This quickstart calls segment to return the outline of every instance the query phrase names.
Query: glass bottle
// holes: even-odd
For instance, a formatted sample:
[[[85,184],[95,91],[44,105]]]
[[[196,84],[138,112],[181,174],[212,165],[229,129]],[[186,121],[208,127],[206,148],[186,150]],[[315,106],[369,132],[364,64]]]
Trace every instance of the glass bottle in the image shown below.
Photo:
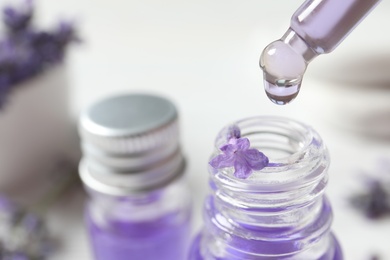
[[[96,260],[156,260],[183,260],[186,256],[191,234],[190,225],[191,199],[184,175],[185,161],[180,148],[177,111],[174,105],[168,100],[158,96],[142,94],[129,94],[107,98],[90,106],[81,116],[79,125],[83,155],[79,168],[81,178],[90,198],[86,206],[85,221]]]
[[[290,26],[282,38],[269,44],[262,52],[260,60],[260,67],[262,68],[264,76],[264,86],[267,94],[271,101],[278,104],[285,104],[291,101],[297,96],[301,86],[302,80],[308,64],[318,55],[332,52],[381,0],[306,0],[296,11],[292,16]]]
[[[331,207],[324,193],[328,178],[327,172],[329,164],[329,157],[327,149],[317,132],[308,126],[296,121],[281,117],[264,117],[260,116],[239,121],[234,124],[241,130],[241,136],[249,139],[251,147],[263,152],[269,159],[268,167],[255,171],[247,179],[241,179],[233,176],[233,166],[216,170],[210,166],[209,171],[210,192],[204,203],[204,228],[194,240],[190,252],[189,260],[258,260],[262,259],[317,260],[343,260],[339,244],[330,230],[332,219]],[[230,128],[229,125],[221,131],[216,140],[213,157],[221,153],[219,148],[226,143],[226,137]]]

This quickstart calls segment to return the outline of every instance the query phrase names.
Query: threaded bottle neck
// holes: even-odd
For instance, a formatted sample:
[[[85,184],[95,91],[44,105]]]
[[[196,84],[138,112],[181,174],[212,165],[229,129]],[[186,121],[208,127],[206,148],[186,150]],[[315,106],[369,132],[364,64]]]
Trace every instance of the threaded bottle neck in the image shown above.
[[[317,132],[310,127],[296,121],[278,117],[255,117],[236,122],[241,131],[241,136],[250,139],[251,148],[255,148],[264,153],[270,159],[267,167],[255,172],[247,179],[239,179],[233,176],[233,167],[220,169],[216,171],[210,167],[210,179],[211,193],[206,204],[206,225],[210,227],[210,232],[219,238],[221,230],[245,240],[257,241],[257,246],[250,249],[248,253],[259,255],[283,254],[290,255],[307,249],[315,244],[326,243],[332,218],[331,210],[329,204],[323,195],[327,180],[327,171],[329,164],[328,152]],[[214,156],[220,153],[219,149],[226,140],[226,135],[229,127],[225,127],[216,139]],[[229,243],[232,250],[243,250],[240,241],[233,245]]]
[[[179,142],[178,116],[175,106],[168,100],[162,97],[146,94],[126,94],[112,97],[99,101],[85,110],[80,119],[79,129],[83,154],[83,159],[80,165],[80,174],[85,184],[91,189],[104,193],[114,195],[123,195],[150,190],[163,186],[170,182],[183,172],[184,161]]]

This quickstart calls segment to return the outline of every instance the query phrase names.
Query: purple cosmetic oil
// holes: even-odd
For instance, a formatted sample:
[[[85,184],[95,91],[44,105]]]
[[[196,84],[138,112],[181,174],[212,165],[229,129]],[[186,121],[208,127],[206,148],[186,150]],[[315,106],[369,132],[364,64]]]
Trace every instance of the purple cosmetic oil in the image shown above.
[[[343,258],[339,243],[331,231],[332,213],[331,206],[324,193],[328,178],[329,157],[328,152],[318,133],[309,126],[296,121],[280,117],[256,117],[242,120],[235,123],[241,131],[241,137],[249,139],[251,148],[257,149],[266,155],[269,160],[268,165],[262,169],[253,171],[249,177],[237,178],[235,166],[216,169],[210,166],[210,193],[205,201],[204,208],[204,227],[194,240],[190,249],[189,260],[264,260],[268,259],[309,260],[342,260]],[[221,131],[216,140],[213,157],[219,156],[222,151],[226,151],[226,139],[230,127],[226,127]]]
[[[116,206],[110,206],[105,210],[100,208],[104,202],[100,204],[97,200],[95,195],[95,201],[89,203],[86,213],[86,222],[95,258],[99,260],[114,259],[122,260],[129,259],[152,260],[156,259],[167,260],[176,260],[185,259],[189,245],[190,229],[190,222],[189,209],[175,211],[166,209],[167,213],[153,212],[157,209],[164,209],[165,205],[160,205],[162,201],[176,199],[178,198],[159,198],[154,201],[148,201],[144,199],[130,200],[118,200],[110,202]],[[140,209],[147,213],[141,214],[134,214],[135,209],[140,212]],[[180,189],[180,187],[172,187],[168,189]],[[177,190],[171,194],[181,194]]]
[[[286,104],[293,100],[298,94],[304,74],[308,64],[316,57],[321,54],[328,53],[334,50],[343,40],[366,16],[381,0],[306,0],[292,16],[290,27],[282,38],[269,44],[263,51],[260,60],[260,67],[263,69],[265,90],[270,100],[277,104]]]
[[[88,226],[96,258],[99,259],[140,259],[149,260],[160,259],[164,260],[177,259],[183,259],[183,256],[187,253],[186,248],[189,246],[185,243],[189,233],[189,224],[176,225],[176,223],[167,216],[166,219],[161,219],[154,222],[156,223],[146,222],[137,222],[130,224],[127,222],[112,222],[112,232],[109,233],[89,220]],[[179,243],[172,244],[172,241],[179,241]]]
[[[177,111],[171,102],[158,96],[139,94],[131,94],[111,97],[94,104],[83,113],[80,119],[80,133],[82,142],[83,158],[80,163],[79,172],[89,197],[85,213],[85,220],[95,260],[182,260],[187,258],[191,235],[191,198],[184,173],[185,161],[179,145]]]

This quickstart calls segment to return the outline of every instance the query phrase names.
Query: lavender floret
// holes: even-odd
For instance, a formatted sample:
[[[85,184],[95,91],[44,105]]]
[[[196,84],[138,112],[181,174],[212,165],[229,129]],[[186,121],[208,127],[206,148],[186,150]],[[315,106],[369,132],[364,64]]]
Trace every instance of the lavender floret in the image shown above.
[[[33,15],[33,11],[31,3],[31,1],[27,1],[26,4],[23,9],[19,10],[13,7],[5,7],[3,10],[3,21],[6,26],[7,29],[13,33],[25,30],[29,25],[32,19]]]
[[[215,157],[208,163],[215,169],[219,169],[229,167],[235,167],[234,176],[241,179],[246,179],[251,175],[253,171],[260,170],[267,166],[269,162],[269,158],[261,152],[256,149],[250,149],[250,143],[249,139],[245,138],[241,138],[240,129],[234,125],[229,127],[227,135],[227,143],[219,148],[223,152]]]
[[[378,163],[376,171],[365,174],[365,184],[364,189],[360,192],[353,195],[350,199],[351,204],[356,208],[362,212],[369,218],[374,219],[378,219],[386,216],[390,216],[390,182],[389,178],[390,170],[390,160],[383,160]],[[378,174],[375,177],[375,173],[380,173]]]
[[[360,210],[369,218],[375,219],[383,217],[390,214],[390,194],[388,194],[382,185],[379,181],[374,181],[367,189],[367,190],[359,194],[354,195],[351,199],[351,202],[353,206]]]
[[[37,29],[32,26],[33,12],[32,1],[27,0],[25,4],[18,9],[14,7],[5,7],[3,10],[3,21],[8,32],[0,39],[0,106],[4,105],[7,97],[12,88],[19,83],[29,79],[41,73],[52,66],[60,63],[64,58],[67,48],[70,43],[79,41],[72,22],[61,21],[55,29],[51,31]]]
[[[25,211],[19,207],[6,197],[0,194],[0,259],[5,260],[23,260],[38,259],[42,260],[47,258],[47,257],[53,250],[53,244],[49,236],[45,225],[42,219],[31,213]]]

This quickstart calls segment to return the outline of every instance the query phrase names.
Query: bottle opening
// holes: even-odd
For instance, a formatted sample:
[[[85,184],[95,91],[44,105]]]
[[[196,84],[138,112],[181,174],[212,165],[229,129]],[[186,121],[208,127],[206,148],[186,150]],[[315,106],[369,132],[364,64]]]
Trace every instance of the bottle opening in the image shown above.
[[[247,190],[250,185],[254,189],[268,191],[272,190],[279,191],[289,190],[293,187],[301,187],[321,179],[325,177],[329,162],[328,152],[317,132],[310,126],[294,120],[282,117],[260,116],[238,121],[234,123],[241,131],[241,136],[249,139],[250,143],[250,147],[258,150],[266,155],[269,159],[268,165],[264,168],[258,171],[254,171],[252,175],[246,179],[239,179],[233,176],[234,168],[230,167],[220,169],[216,172],[211,170],[212,178],[216,178],[229,186],[242,187]],[[221,152],[220,147],[226,143],[226,137],[229,126],[222,129],[215,142],[216,149],[213,156]]]

